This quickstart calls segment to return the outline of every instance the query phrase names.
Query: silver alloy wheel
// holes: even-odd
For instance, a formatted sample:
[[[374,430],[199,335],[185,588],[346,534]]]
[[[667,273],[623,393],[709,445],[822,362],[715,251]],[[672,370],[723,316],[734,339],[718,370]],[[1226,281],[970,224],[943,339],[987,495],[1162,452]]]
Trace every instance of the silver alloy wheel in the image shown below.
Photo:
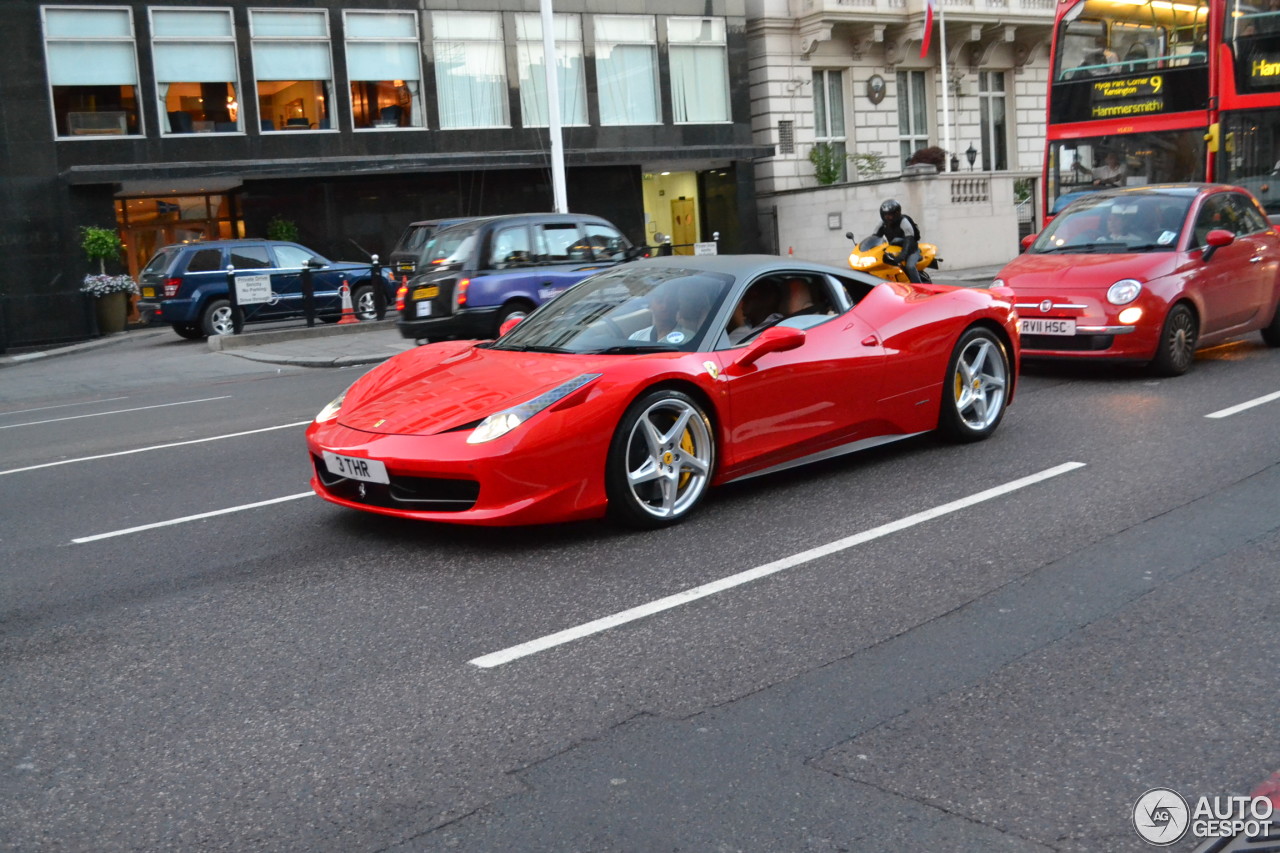
[[[230,305],[219,305],[210,312],[209,323],[212,333],[216,335],[228,335],[234,333],[234,323],[232,317],[232,310]]]
[[[356,295],[356,300],[354,306],[354,312],[361,321],[376,320],[376,308],[374,292],[371,288],[360,288]]]
[[[713,450],[709,425],[697,409],[683,400],[667,398],[656,401],[642,413],[632,428],[626,444],[626,482],[637,504],[654,518],[671,519],[679,516],[695,505],[708,484]]]
[[[1169,364],[1175,369],[1182,372],[1189,368],[1194,358],[1196,333],[1194,319],[1188,310],[1182,310],[1171,316],[1164,345],[1168,348]]]
[[[1008,380],[1006,364],[995,341],[983,335],[970,341],[959,355],[953,380],[956,412],[965,425],[976,431],[982,431],[991,426],[999,417],[1004,404]]]

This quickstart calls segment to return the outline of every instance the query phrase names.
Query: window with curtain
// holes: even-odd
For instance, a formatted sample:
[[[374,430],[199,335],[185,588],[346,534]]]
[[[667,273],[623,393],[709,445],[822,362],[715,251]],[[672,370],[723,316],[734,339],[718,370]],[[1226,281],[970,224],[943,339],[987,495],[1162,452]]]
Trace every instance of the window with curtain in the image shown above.
[[[237,51],[231,9],[168,9],[154,8],[150,10],[153,55],[161,130],[164,135],[203,132],[235,133],[243,130],[238,95]]]
[[[249,11],[253,61],[261,131],[266,132],[331,130],[330,104],[333,79],[328,15],[325,10],[253,10]]]
[[[897,72],[898,115],[901,163],[904,167],[914,152],[929,145],[926,91],[926,72],[919,70]]]
[[[580,15],[556,14],[553,18],[557,79],[559,91],[560,118],[563,125],[586,125],[588,121]],[[539,14],[521,14],[515,16],[522,124],[526,127],[549,127],[547,101],[542,20]]]
[[[60,138],[77,138],[142,134],[137,96],[138,74],[134,26],[131,10],[122,7],[43,6],[42,11],[47,69],[55,124],[55,135]]]
[[[1008,169],[1008,164],[1005,73],[996,71],[980,71],[979,76],[979,96],[981,131],[981,150],[982,170],[987,171]]]
[[[446,129],[508,127],[507,84],[502,22],[500,12],[432,12],[434,62],[441,128]]]
[[[421,77],[420,46],[417,13],[410,11],[344,11],[346,54],[351,94],[354,128],[359,129],[415,128],[424,126],[421,98]]]
[[[673,119],[675,123],[730,122],[730,110],[725,19],[717,17],[692,18],[686,17],[669,17],[667,21]]]
[[[833,156],[841,163],[840,181],[847,180],[847,141],[845,119],[843,73],[838,70],[815,70],[813,74],[813,87],[815,144],[824,144],[830,148]]]
[[[601,125],[658,124],[661,120],[658,90],[656,26],[654,16],[598,15],[594,17],[597,81]]]

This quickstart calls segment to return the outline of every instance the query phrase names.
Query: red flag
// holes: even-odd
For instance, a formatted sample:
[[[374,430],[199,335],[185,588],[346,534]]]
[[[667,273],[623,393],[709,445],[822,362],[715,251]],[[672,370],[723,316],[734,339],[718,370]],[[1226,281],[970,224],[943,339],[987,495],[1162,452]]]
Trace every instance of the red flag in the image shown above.
[[[933,17],[936,0],[926,0],[926,16],[925,20],[920,53],[921,58],[926,58],[930,47],[931,35],[933,24]]]

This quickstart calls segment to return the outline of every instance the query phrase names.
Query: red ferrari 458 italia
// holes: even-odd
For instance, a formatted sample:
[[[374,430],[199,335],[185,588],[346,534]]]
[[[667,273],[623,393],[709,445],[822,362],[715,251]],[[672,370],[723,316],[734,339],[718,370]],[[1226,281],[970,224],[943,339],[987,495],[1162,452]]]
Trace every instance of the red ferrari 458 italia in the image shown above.
[[[986,290],[885,282],[859,273],[768,256],[665,257],[621,266],[582,281],[491,341],[441,341],[400,354],[367,373],[321,411],[307,431],[317,494],[338,505],[406,518],[488,525],[545,523],[609,515],[631,525],[652,527],[680,521],[696,508],[709,487],[938,429],[958,442],[985,439],[997,428],[1014,391],[1019,346],[1010,294]]]
[[[1009,287],[1016,295],[1024,357],[1121,360],[1148,363],[1157,374],[1183,374],[1193,365],[1195,349],[1259,329],[1267,344],[1280,347],[1280,238],[1258,203],[1245,189],[1220,185],[1149,185],[1087,194],[1073,202],[1035,239],[1026,252],[1001,269],[992,287]]]

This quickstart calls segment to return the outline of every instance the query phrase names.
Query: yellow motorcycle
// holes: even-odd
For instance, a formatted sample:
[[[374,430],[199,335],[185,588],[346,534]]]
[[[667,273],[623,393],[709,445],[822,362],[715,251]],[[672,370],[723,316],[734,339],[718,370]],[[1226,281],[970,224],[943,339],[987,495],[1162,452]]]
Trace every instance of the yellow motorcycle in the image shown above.
[[[852,232],[846,232],[846,237],[856,244],[848,257],[848,263],[852,269],[868,273],[882,279],[906,283],[910,281],[899,254],[892,251],[896,247],[884,237],[874,233],[857,242]],[[942,259],[937,256],[937,246],[921,241],[918,245],[921,258],[917,265],[922,282],[932,282],[927,269],[937,269]]]

